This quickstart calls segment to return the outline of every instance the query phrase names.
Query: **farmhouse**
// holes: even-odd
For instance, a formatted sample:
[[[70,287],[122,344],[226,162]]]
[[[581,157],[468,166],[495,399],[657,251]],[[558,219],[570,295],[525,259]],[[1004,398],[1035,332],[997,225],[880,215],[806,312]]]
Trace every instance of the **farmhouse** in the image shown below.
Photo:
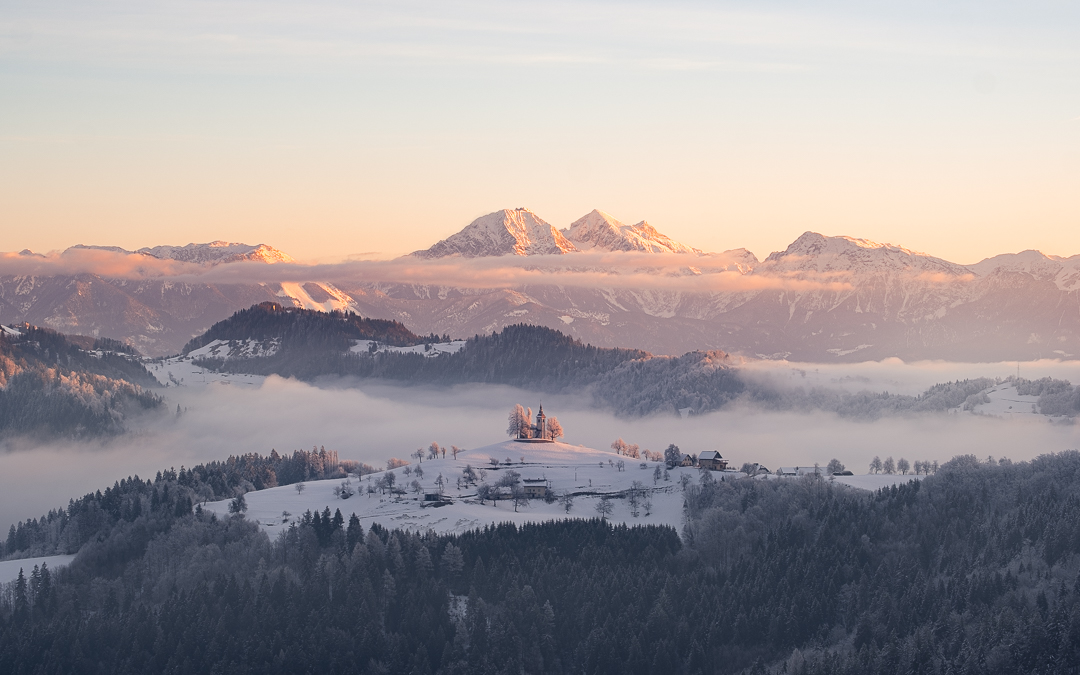
[[[528,498],[543,498],[547,496],[549,490],[547,478],[527,478],[522,481],[524,494]]]
[[[691,467],[695,466],[696,462],[695,458],[689,454],[684,454],[679,462],[679,466],[686,467]]]
[[[716,471],[722,471],[726,470],[728,462],[722,457],[720,453],[716,451],[708,450],[699,454],[697,462],[700,468]]]

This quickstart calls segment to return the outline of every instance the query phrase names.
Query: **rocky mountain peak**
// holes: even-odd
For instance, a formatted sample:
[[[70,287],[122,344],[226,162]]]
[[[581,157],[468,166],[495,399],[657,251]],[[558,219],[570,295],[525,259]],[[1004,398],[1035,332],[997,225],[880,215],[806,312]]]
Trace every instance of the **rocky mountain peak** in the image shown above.
[[[655,253],[701,253],[698,250],[677,242],[659,232],[646,221],[633,225],[627,225],[604,212],[595,209],[561,231],[579,250],[585,251],[597,249],[611,251],[639,251]]]
[[[413,256],[424,258],[437,258],[457,256],[466,258],[511,255],[519,256],[561,254],[573,252],[577,250],[557,229],[526,208],[501,210],[478,218],[457,233],[437,243],[428,249],[414,252]]]

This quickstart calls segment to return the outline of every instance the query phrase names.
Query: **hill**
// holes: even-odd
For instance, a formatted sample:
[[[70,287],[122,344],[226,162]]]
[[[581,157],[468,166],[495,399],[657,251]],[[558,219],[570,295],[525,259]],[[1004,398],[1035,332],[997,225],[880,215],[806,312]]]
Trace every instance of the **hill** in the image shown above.
[[[17,327],[0,327],[0,436],[20,435],[81,437],[118,433],[124,430],[125,417],[132,412],[162,407],[162,399],[144,388],[158,385],[156,381],[127,347],[112,340],[63,335],[51,330],[24,324]]]
[[[187,354],[216,341],[277,341],[278,348],[286,351],[300,349],[322,351],[329,350],[348,351],[355,340],[372,340],[395,346],[409,346],[439,340],[437,336],[419,337],[396,321],[365,318],[351,312],[336,311],[326,312],[285,306],[276,302],[263,302],[235,313],[228,318],[216,323],[201,335],[191,340],[184,346],[182,353]]]

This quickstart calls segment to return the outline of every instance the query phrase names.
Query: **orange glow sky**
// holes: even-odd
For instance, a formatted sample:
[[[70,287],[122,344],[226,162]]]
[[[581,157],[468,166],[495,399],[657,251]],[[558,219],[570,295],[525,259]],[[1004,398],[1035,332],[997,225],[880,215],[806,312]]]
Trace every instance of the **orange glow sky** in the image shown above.
[[[337,261],[351,255],[386,258],[432,245],[486,212],[525,205],[559,228],[597,207],[629,223],[645,219],[671,237],[707,251],[747,247],[760,257],[783,248],[806,229],[891,242],[963,263],[1031,247],[1057,255],[1080,254],[1080,10],[1075,3],[938,2],[870,3],[358,2],[116,2],[7,4],[0,20],[0,250],[53,250],[79,243],[137,247],[219,239],[271,244],[304,261]]]

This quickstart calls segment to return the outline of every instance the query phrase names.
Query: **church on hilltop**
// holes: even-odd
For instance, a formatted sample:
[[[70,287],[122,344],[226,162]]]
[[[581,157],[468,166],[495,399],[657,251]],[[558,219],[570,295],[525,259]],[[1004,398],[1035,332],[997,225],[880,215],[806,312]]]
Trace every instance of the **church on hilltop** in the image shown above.
[[[507,433],[517,442],[549,443],[564,435],[561,425],[555,417],[548,418],[545,414],[541,403],[540,407],[535,419],[535,424],[530,423],[531,409],[527,412],[521,405],[516,405],[509,416],[510,426]]]

